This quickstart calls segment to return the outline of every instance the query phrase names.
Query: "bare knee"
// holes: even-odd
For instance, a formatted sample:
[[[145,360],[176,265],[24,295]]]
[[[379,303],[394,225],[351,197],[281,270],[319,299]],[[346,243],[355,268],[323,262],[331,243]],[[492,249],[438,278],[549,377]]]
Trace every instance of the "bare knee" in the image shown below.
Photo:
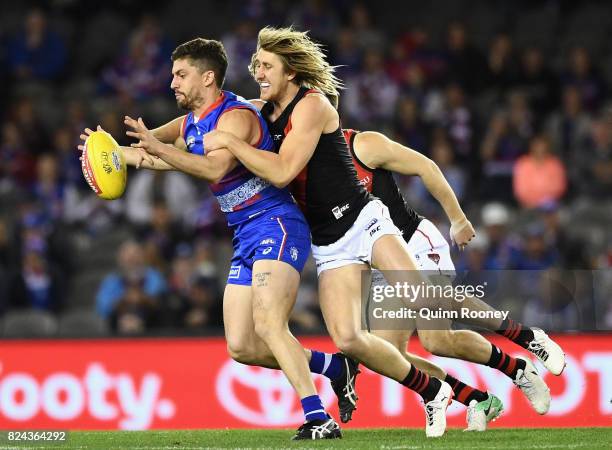
[[[453,356],[453,342],[451,332],[447,330],[428,330],[424,332],[419,332],[419,338],[422,345],[426,351],[438,356]]]
[[[364,331],[357,329],[346,328],[337,330],[334,332],[332,337],[337,348],[343,353],[352,356],[356,356],[360,354],[362,350],[364,342]]]
[[[256,360],[255,353],[252,347],[245,345],[227,342],[227,350],[230,357],[234,360],[241,363],[249,365],[253,364]]]

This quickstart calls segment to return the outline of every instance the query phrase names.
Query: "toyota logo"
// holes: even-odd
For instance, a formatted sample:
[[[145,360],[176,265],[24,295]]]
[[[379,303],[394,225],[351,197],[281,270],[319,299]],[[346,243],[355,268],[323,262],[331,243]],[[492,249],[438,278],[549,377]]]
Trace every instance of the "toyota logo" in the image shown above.
[[[218,374],[216,382],[216,392],[218,400],[225,410],[235,417],[250,424],[260,426],[291,426],[297,424],[301,424],[304,420],[303,414],[298,397],[282,371],[244,365],[230,359],[222,367]],[[326,409],[335,401],[335,396],[329,382],[321,375],[313,374],[316,388]]]

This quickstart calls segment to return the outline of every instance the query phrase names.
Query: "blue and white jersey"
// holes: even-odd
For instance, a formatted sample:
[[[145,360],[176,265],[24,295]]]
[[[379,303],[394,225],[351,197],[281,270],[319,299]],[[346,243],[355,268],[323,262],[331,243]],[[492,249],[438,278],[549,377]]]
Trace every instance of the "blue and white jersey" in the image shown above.
[[[295,204],[288,190],[276,188],[267,181],[248,171],[242,164],[238,165],[217,183],[210,183],[211,190],[216,197],[222,210],[226,215],[229,226],[234,226],[256,216],[262,212],[273,207],[284,204]],[[220,98],[197,118],[192,112],[187,115],[182,125],[182,136],[186,142],[188,151],[193,154],[206,155],[203,146],[203,135],[215,129],[222,114],[235,109],[248,109],[256,115],[260,128],[260,138],[255,147],[262,150],[274,151],[274,144],[270,135],[267,124],[260,114],[257,108],[243,98],[228,91],[222,91]]]

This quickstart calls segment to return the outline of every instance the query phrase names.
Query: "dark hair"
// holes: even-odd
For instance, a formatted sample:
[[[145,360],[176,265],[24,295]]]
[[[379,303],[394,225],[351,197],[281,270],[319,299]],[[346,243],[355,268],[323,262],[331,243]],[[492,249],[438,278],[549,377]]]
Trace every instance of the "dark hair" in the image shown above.
[[[228,62],[226,53],[222,43],[220,41],[197,38],[179,45],[174,51],[171,56],[171,60],[175,61],[179,59],[189,59],[194,66],[201,72],[208,70],[212,70],[214,72],[216,83],[220,89],[223,85]]]

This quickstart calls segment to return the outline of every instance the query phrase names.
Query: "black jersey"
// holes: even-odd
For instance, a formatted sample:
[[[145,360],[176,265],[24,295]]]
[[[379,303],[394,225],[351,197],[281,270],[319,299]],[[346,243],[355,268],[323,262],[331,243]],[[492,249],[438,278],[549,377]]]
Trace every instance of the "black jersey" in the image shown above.
[[[313,245],[328,245],[337,241],[351,228],[363,208],[371,199],[370,195],[357,179],[357,174],[345,140],[340,127],[332,133],[322,134],[311,158],[306,166],[291,184],[291,191],[301,208],[310,226]],[[273,105],[268,103],[260,110],[268,122],[269,129],[278,151],[287,133],[291,130],[291,115],[296,105],[306,94],[317,91],[302,87],[292,101],[273,123],[268,119],[273,109]]]
[[[354,166],[357,172],[358,180],[366,189],[370,193],[381,200],[388,207],[393,223],[403,232],[403,237],[407,243],[416,230],[423,217],[421,216],[407,204],[397,185],[391,172],[385,169],[373,169],[368,167],[362,162],[358,158],[354,150],[354,138],[360,132],[350,129],[344,129],[343,133],[351,154]]]

